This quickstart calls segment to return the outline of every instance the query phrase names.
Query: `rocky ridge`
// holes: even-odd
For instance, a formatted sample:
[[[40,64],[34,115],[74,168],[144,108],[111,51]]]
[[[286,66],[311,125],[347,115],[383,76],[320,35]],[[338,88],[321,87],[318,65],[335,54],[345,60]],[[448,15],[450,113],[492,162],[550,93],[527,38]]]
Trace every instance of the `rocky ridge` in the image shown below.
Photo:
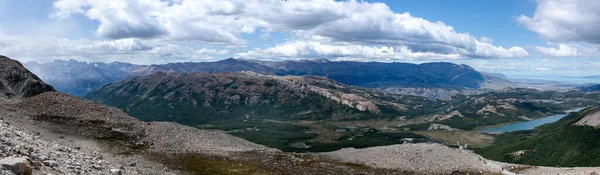
[[[243,116],[246,115],[266,117],[276,116],[280,119],[316,118],[337,120],[342,119],[354,119],[372,117],[396,117],[410,113],[412,117],[421,113],[436,112],[432,110],[422,110],[426,108],[436,108],[439,102],[435,100],[414,96],[388,94],[369,89],[345,85],[324,77],[312,76],[284,76],[266,75],[245,71],[234,73],[190,73],[184,74],[159,72],[146,76],[132,78],[108,85],[87,95],[85,98],[124,109],[130,114],[143,120],[175,121],[184,124],[205,124],[209,117],[217,119],[227,118],[223,111],[230,111],[226,114]],[[182,109],[197,111],[183,114]],[[238,113],[231,114],[231,110]],[[157,111],[149,114],[148,111]]]
[[[54,91],[53,87],[45,83],[39,78],[28,70],[24,68],[20,62],[16,61],[4,56],[0,55],[0,97],[9,98],[31,97],[44,92],[49,91]]]

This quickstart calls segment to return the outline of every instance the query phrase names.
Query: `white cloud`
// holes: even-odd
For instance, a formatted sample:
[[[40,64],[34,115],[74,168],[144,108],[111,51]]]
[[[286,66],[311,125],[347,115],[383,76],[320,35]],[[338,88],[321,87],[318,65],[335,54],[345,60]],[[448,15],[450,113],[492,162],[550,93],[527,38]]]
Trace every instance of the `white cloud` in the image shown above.
[[[587,57],[600,56],[600,46],[596,45],[585,44],[569,43],[561,43],[559,44],[550,44],[555,46],[553,47],[549,47],[537,46],[535,47],[535,51],[544,55],[555,57]]]
[[[202,54],[220,55],[224,55],[229,53],[229,50],[224,49],[220,50],[213,49],[201,48],[203,49],[196,50],[195,53]]]
[[[273,40],[272,36],[268,33],[265,33],[260,35],[261,40],[265,41],[269,41],[269,42],[273,41]]]
[[[134,0],[116,1],[94,0],[59,0],[54,3],[55,11],[53,16],[60,19],[76,14],[81,14],[93,20],[99,21],[100,25],[96,31],[97,35],[112,39],[135,38],[160,38],[170,40],[197,42],[235,46],[244,46],[246,42],[242,35],[254,33],[259,29],[269,32],[289,32],[294,34],[294,39],[300,41],[315,41],[314,38],[320,38],[319,42],[328,41],[326,45],[340,45],[337,43],[348,43],[345,45],[360,45],[367,48],[384,46],[391,48],[403,48],[415,53],[433,53],[437,55],[460,55],[457,57],[476,57],[507,58],[528,56],[527,52],[521,47],[502,48],[491,44],[491,39],[478,40],[469,34],[456,32],[453,27],[440,22],[433,22],[404,13],[393,12],[386,4],[357,1],[312,0],[298,1],[263,0],[234,0],[212,1],[182,0],[165,1],[153,0]],[[269,40],[267,32],[261,38]]]
[[[531,17],[523,15],[518,16],[515,20],[526,28],[538,34],[545,39],[551,41],[547,46],[534,46],[535,51],[543,55],[554,57],[585,57],[600,56],[600,32],[597,31],[600,26],[600,1],[586,0],[538,0],[535,13]]]
[[[256,49],[236,54],[236,57],[247,58],[272,59],[297,59],[324,58],[336,60],[376,61],[401,61],[422,59],[426,60],[453,59],[465,58],[471,55],[478,57],[502,58],[521,57],[529,55],[525,50],[519,47],[514,47],[509,49],[505,49],[501,47],[496,47],[486,43],[477,42],[477,50],[470,52],[464,50],[460,50],[456,53],[448,53],[424,52],[414,51],[405,46],[367,46],[358,44],[340,43],[329,44],[316,41],[290,41],[270,48],[260,49]]]
[[[55,59],[74,59],[82,61],[89,61],[112,62],[116,61],[140,64],[152,64],[183,61],[209,61],[213,60],[212,55],[219,55],[228,54],[227,50],[200,49],[198,54],[194,49],[158,40],[121,39],[117,40],[101,40],[101,41],[81,39],[74,40],[41,35],[10,35],[0,32],[0,53],[23,62],[31,61],[46,62]]]
[[[312,41],[291,41],[271,48],[261,49],[256,49],[241,53],[236,54],[236,57],[245,58],[251,58],[275,60],[318,58],[326,58],[336,60],[372,61],[395,61],[417,59],[421,58],[434,59],[453,59],[460,58],[460,55],[456,54],[444,54],[420,52],[413,52],[406,47],[389,47],[383,46],[379,47],[358,45],[338,45],[328,44]]]
[[[514,59],[464,59],[454,60],[451,62],[466,64],[480,71],[489,72],[501,72],[510,77],[514,76],[519,77],[530,77],[535,79],[535,77],[541,77],[556,78],[553,80],[559,80],[558,78],[565,76],[583,76],[598,75],[598,71],[594,71],[600,67],[600,61],[596,58],[582,58],[576,59],[559,57],[557,58],[548,59],[542,58]]]
[[[480,40],[481,42],[486,43],[492,44],[494,40],[488,37],[481,37]]]
[[[597,44],[600,43],[600,32],[597,31],[600,26],[600,1],[592,0],[537,0],[538,4],[534,15],[531,17],[523,15],[517,17],[517,22],[518,22],[528,29],[537,33],[542,37],[553,42],[585,42]]]

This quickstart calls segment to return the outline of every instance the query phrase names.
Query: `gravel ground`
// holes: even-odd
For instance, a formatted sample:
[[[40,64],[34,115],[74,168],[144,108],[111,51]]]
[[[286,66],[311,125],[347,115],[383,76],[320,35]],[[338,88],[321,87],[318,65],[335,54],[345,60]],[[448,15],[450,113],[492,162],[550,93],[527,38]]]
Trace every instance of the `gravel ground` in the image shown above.
[[[478,173],[502,174],[502,167],[494,162],[485,159],[471,151],[455,149],[438,144],[426,144],[408,144],[374,147],[362,149],[358,149],[348,148],[337,151],[322,154],[340,161],[362,164],[374,167],[380,168],[404,170],[412,172],[420,172],[428,174],[450,174],[455,171],[466,171]]]
[[[276,149],[253,143],[243,139],[220,132],[214,131],[207,131],[174,123],[164,122],[152,122],[147,124],[147,135],[143,140],[146,142],[151,142],[150,148],[156,150],[178,153],[186,153],[195,152],[210,153],[220,155],[226,155],[233,152],[241,152],[254,151],[275,153],[280,151]]]
[[[11,159],[16,160],[21,159],[25,161],[30,173],[43,175],[50,174],[178,174],[176,173],[153,168],[149,169],[138,165],[136,160],[129,163],[119,162],[113,162],[120,158],[110,156],[97,150],[93,150],[90,146],[83,148],[79,146],[67,146],[55,141],[47,141],[40,139],[40,136],[21,131],[3,120],[0,120],[0,165],[0,174],[12,174],[23,173],[27,174],[27,172],[11,171],[11,165],[7,163]]]
[[[172,123],[158,122],[143,122],[129,116],[122,111],[118,109],[57,92],[47,92],[34,97],[21,99],[0,99],[0,117],[2,121],[0,139],[0,160],[24,157],[37,174],[51,173],[56,174],[184,174],[175,170],[170,170],[164,165],[142,154],[133,154],[129,152],[144,151],[170,153],[196,153],[220,155],[236,152],[254,151],[275,153],[280,151],[250,142],[221,132],[205,131],[190,127]],[[8,174],[9,168],[0,169],[0,175]],[[30,150],[34,150],[35,154],[29,154]],[[46,166],[43,161],[51,161]]]

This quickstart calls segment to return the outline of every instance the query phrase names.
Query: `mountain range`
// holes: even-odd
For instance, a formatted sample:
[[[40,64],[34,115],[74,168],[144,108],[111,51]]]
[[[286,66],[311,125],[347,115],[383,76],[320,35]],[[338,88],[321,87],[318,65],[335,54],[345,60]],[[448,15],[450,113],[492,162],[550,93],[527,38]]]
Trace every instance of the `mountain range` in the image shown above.
[[[307,153],[303,154],[290,153],[249,142],[243,139],[218,131],[209,131],[167,122],[144,122],[127,115],[122,110],[55,91],[51,86],[43,82],[18,62],[2,56],[0,60],[0,79],[2,83],[0,104],[0,174],[177,174],[405,174],[444,174],[468,172],[501,173],[501,166],[495,165],[489,166],[476,155],[470,152],[466,154],[457,149],[453,149],[439,144],[417,144],[399,145],[366,149],[350,149],[322,154]],[[271,87],[286,91],[295,90],[283,88],[285,83],[294,84],[286,86],[296,88],[305,83],[308,90],[300,91],[291,94],[314,93],[318,87],[334,85],[341,90],[328,98],[334,98],[343,91],[351,97],[358,96],[360,105],[361,90],[354,90],[321,77],[275,77],[246,72],[209,75],[198,73],[187,74],[165,73],[156,73],[149,76],[176,80],[180,76],[190,80],[192,76],[206,85],[189,91],[207,92],[215,95],[228,94],[212,88],[211,83],[230,82],[257,88]],[[364,108],[352,103],[342,105],[352,110],[378,112],[368,104]],[[166,81],[165,87],[193,82]],[[453,166],[439,166],[443,163],[459,159]],[[404,150],[393,157],[385,154],[395,150]],[[355,157],[364,157],[360,160],[374,160],[369,163],[356,161]],[[163,97],[169,99],[169,96],[154,96],[149,89],[148,97]],[[392,167],[385,165],[390,161],[399,162]],[[384,103],[383,101],[374,100],[369,102],[375,104]],[[379,161],[383,156],[388,161]],[[426,166],[428,170],[422,170],[421,166]],[[388,104],[395,106],[392,99]],[[253,86],[258,81],[263,84]],[[138,86],[143,91],[143,83]],[[172,96],[171,101],[179,97]],[[266,101],[260,100],[255,102],[262,103]],[[375,99],[388,98],[384,96]],[[197,103],[203,105],[212,103]],[[396,108],[402,111],[402,106]],[[387,135],[388,140],[393,135]]]
[[[431,108],[439,107],[441,102],[421,97],[388,94],[369,89],[345,85],[324,77],[314,76],[285,76],[265,75],[252,72],[220,73],[207,74],[203,73],[185,73],[187,74],[158,72],[146,76],[136,77],[107,85],[96,91],[89,93],[85,98],[120,108],[141,119],[174,121],[191,125],[217,121],[221,118],[229,119],[240,116],[276,119],[309,119],[313,120],[326,119],[342,120],[353,119],[386,118],[393,118],[401,116],[417,116],[437,111]],[[155,109],[166,109],[164,111]]]
[[[566,172],[581,174],[595,168],[576,167],[572,168],[533,167],[490,161],[468,150],[450,148],[443,145],[430,143],[402,144],[409,142],[436,142],[419,134],[460,134],[469,131],[449,129],[442,124],[467,128],[498,119],[506,122],[524,116],[533,116],[579,105],[597,105],[598,93],[543,91],[509,88],[476,95],[460,95],[448,101],[435,100],[416,96],[385,94],[374,89],[345,85],[323,76],[279,76],[245,71],[230,73],[191,73],[157,72],[131,78],[104,86],[87,97],[106,103],[123,106],[119,109],[58,92],[24,67],[18,62],[5,57],[0,57],[0,118],[0,174],[249,174],[470,174],[475,171],[484,174],[510,174],[515,171],[531,174],[546,174],[550,172]],[[516,163],[568,166],[596,166],[598,162],[597,153],[598,120],[600,113],[597,108],[588,108],[564,118],[558,122],[542,126],[530,131],[505,133],[496,137],[494,146],[476,150],[488,158]],[[191,127],[169,122],[141,121],[124,113],[151,113],[169,120],[175,119],[169,113],[180,112],[191,108],[190,117],[201,111],[224,119],[241,118]],[[386,132],[358,121],[389,123],[422,120],[405,116],[424,115],[429,129],[411,133],[412,129],[418,129],[421,124],[390,127],[394,132]],[[287,145],[325,152],[321,153],[293,153],[267,147],[278,144],[269,142],[280,141]],[[217,131],[213,124],[230,124],[227,133]],[[303,128],[316,126],[317,132],[329,130],[336,133],[315,136],[315,130]],[[426,114],[433,111],[449,112],[449,115]],[[328,121],[338,121],[346,127],[339,127]],[[409,114],[412,110],[424,114]],[[332,141],[323,137],[338,137]],[[322,142],[308,143],[314,139]],[[286,139],[275,139],[284,135]]]
[[[156,72],[164,72],[187,73],[195,72],[206,73],[249,71],[267,75],[307,75],[324,76],[344,84],[373,88],[407,87],[424,88],[464,89],[487,88],[498,89],[514,85],[509,81],[498,76],[492,76],[478,72],[469,66],[443,62],[418,64],[404,63],[359,62],[319,60],[279,61],[281,62],[237,59],[229,59],[213,62],[195,62],[173,63],[158,65],[137,65],[125,63],[88,63],[71,60],[67,61],[58,60],[46,63],[29,62],[24,65],[33,72],[41,76],[40,78],[52,85],[60,91],[78,96],[82,96],[107,84],[135,76],[146,75]]]

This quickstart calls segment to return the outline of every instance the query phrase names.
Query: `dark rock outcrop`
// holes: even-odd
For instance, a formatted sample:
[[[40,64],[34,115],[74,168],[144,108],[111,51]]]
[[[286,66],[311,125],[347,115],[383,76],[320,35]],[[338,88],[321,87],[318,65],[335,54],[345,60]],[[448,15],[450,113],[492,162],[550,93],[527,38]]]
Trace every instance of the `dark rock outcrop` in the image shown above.
[[[0,56],[0,97],[11,98],[15,98],[30,97],[49,91],[55,91],[53,87],[45,83],[39,78],[34,74],[25,68],[22,64],[17,61],[4,56]]]

